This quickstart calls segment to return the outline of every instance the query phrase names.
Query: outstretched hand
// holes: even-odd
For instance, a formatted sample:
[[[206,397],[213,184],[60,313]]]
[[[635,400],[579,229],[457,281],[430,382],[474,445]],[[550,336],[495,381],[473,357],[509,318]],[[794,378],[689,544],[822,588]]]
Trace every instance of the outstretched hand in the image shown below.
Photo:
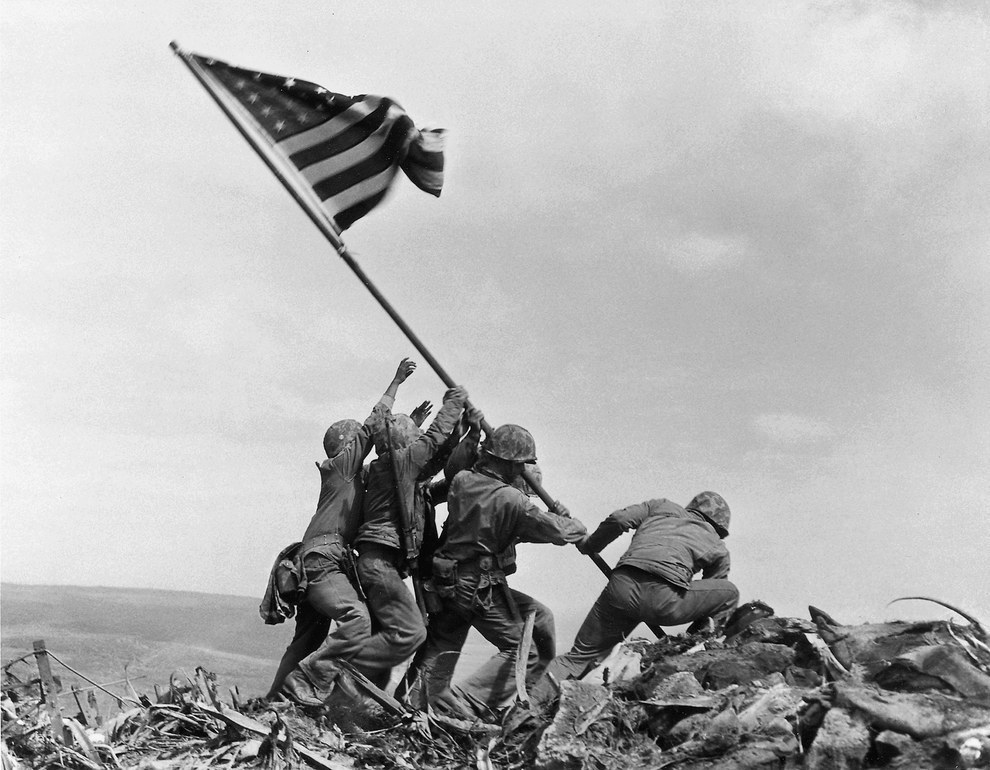
[[[400,383],[404,382],[413,372],[417,366],[416,362],[404,357],[399,364],[396,371],[394,379],[395,382]]]
[[[554,501],[551,511],[557,515],[562,517],[569,518],[571,517],[569,510],[565,505],[559,501]]]
[[[416,425],[417,427],[421,427],[423,423],[432,411],[434,405],[428,399],[419,405],[410,413],[410,417]]]

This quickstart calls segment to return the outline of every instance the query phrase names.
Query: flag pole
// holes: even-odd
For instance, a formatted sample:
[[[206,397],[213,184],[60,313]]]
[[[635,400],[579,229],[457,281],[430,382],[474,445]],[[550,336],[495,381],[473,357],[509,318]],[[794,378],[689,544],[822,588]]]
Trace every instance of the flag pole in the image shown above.
[[[283,169],[281,161],[271,150],[271,146],[260,139],[261,132],[252,128],[254,121],[241,107],[230,100],[207,72],[175,41],[170,41],[170,47],[214,100],[217,105],[233,124],[333,247],[338,254],[408,339],[447,387],[452,388],[457,384],[352,257],[342,239],[338,229],[312,193],[303,188]],[[524,470],[523,476],[532,489],[552,511],[556,506],[556,502],[529,471]],[[606,577],[611,577],[612,570],[599,554],[588,555]],[[485,419],[481,426],[488,435],[492,432],[492,426]]]

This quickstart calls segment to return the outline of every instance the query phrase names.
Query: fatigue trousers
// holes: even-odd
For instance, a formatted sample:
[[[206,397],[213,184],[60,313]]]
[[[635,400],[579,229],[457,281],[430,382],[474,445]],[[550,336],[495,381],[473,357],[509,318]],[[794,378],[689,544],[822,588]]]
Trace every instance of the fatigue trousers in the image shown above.
[[[444,609],[439,613],[431,614],[427,632],[427,638],[414,663],[415,670],[411,672],[415,681],[409,691],[408,700],[414,707],[422,709],[439,693],[450,686],[464,643],[472,625],[470,622],[464,623],[463,618],[453,619],[449,603],[445,603]],[[538,663],[528,671],[527,682],[531,686],[556,654],[555,621],[551,610],[541,603],[518,591],[511,591],[523,621],[528,613],[535,611],[532,641]]]
[[[376,685],[383,688],[388,684],[392,668],[414,654],[426,639],[426,627],[414,597],[404,583],[400,569],[403,559],[398,549],[376,544],[365,544],[360,549],[357,565],[358,575],[372,615],[373,625],[371,636],[364,643],[351,662]]]
[[[343,567],[341,556],[331,557],[335,549],[306,553],[303,562],[307,583],[304,599],[298,604],[294,637],[284,653],[267,697],[274,697],[297,666],[301,666],[313,684],[325,690],[332,687],[335,673],[334,658],[351,659],[366,643],[371,633],[371,622],[367,607]],[[332,620],[338,624],[333,633],[328,635]]]
[[[712,616],[718,626],[724,623],[737,606],[739,595],[737,587],[727,579],[704,579],[691,582],[688,588],[680,588],[659,577],[635,568],[618,567],[581,625],[570,652],[553,659],[532,695],[535,701],[545,701],[553,697],[554,688],[548,677],[551,673],[558,681],[569,678],[580,678],[604,659],[612,648],[621,641],[641,622],[661,626],[679,625]]]
[[[549,608],[524,593],[510,589],[505,585],[503,576],[493,578],[490,572],[460,575],[454,596],[444,600],[443,611],[431,616],[426,650],[422,657],[419,700],[432,700],[450,685],[453,670],[471,627],[477,629],[486,640],[500,651],[454,689],[495,709],[503,704],[515,690],[514,672],[517,647],[522,634],[524,618],[532,611],[536,612],[532,644],[527,662],[527,681],[534,682],[553,657],[555,650],[555,636],[553,616]],[[511,593],[518,615],[511,609],[505,594],[507,590]]]

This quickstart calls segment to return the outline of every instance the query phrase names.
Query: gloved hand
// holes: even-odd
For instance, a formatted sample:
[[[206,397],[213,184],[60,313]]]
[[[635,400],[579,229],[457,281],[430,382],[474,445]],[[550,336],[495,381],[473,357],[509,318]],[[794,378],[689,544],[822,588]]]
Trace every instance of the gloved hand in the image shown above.
[[[449,389],[445,393],[443,399],[444,403],[452,403],[461,408],[469,399],[467,391],[463,386],[457,386]]]
[[[465,415],[465,419],[471,430],[480,431],[481,425],[485,418],[483,412],[472,404],[466,411]]]

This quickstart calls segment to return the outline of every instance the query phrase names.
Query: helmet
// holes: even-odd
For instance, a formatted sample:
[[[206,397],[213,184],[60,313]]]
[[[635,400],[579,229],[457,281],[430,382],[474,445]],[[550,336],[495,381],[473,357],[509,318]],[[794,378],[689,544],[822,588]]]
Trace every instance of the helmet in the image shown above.
[[[518,489],[528,496],[534,496],[535,492],[530,486],[522,475],[515,478],[511,483],[512,486]],[[526,464],[525,470],[531,473],[539,484],[542,484],[542,473],[540,467],[535,463]]]
[[[421,430],[412,419],[412,418],[405,414],[396,414],[391,420],[389,424],[389,440],[392,449],[401,449],[407,447],[417,440],[422,434]]]
[[[705,517],[713,526],[723,539],[729,534],[730,510],[725,500],[719,494],[709,491],[697,494],[685,508],[695,511]]]
[[[530,432],[520,426],[512,424],[506,424],[495,429],[487,439],[483,447],[490,455],[500,459],[514,462],[531,463],[536,462],[535,441]]]
[[[360,422],[352,419],[346,419],[335,422],[331,425],[326,432],[324,437],[323,444],[328,458],[332,458],[338,454],[344,449],[346,445],[352,441],[362,426]]]

